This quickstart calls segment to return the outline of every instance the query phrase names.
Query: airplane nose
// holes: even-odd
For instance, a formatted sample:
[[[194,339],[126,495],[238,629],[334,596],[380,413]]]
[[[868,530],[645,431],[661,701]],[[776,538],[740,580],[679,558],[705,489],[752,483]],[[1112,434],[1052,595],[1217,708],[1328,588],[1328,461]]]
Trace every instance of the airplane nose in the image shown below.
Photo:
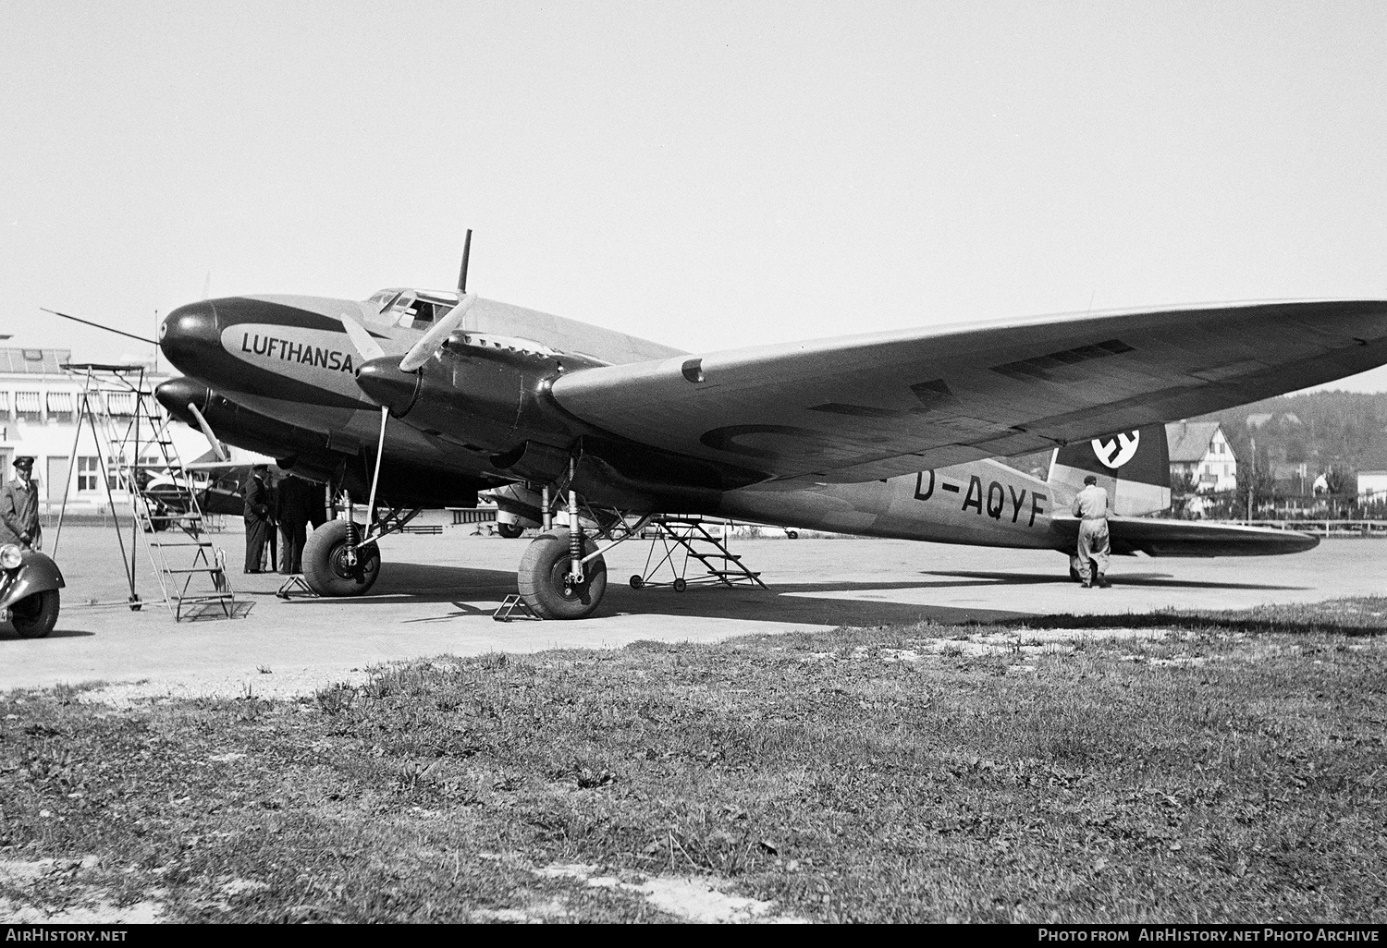
[[[159,342],[162,352],[171,363],[182,371],[192,373],[201,359],[220,352],[221,346],[216,310],[211,301],[203,301],[182,306],[170,312],[161,325],[159,332]]]
[[[402,371],[399,367],[400,357],[396,355],[369,360],[357,367],[356,377],[359,387],[376,403],[388,408],[395,417],[404,417],[413,406],[417,397],[421,378],[419,373]]]

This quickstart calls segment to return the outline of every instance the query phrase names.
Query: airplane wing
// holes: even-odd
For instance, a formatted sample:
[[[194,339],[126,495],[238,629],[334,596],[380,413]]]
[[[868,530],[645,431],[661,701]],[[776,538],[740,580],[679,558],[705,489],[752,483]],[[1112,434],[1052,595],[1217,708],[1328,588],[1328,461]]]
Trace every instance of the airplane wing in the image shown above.
[[[1200,557],[1277,555],[1300,552],[1314,548],[1320,542],[1316,536],[1275,528],[1174,520],[1109,518],[1109,528],[1112,551],[1118,555],[1145,555],[1155,557]],[[1063,547],[1072,550],[1078,538],[1079,521],[1074,517],[1060,516],[1052,519],[1051,530],[1064,538]]]
[[[1018,455],[1145,424],[1181,419],[1338,379],[1387,363],[1387,302],[1383,301],[1321,301],[1198,307],[875,334],[669,358],[575,371],[552,384],[552,396],[566,411],[612,434],[677,453],[763,472],[770,478],[860,482],[991,457]]]

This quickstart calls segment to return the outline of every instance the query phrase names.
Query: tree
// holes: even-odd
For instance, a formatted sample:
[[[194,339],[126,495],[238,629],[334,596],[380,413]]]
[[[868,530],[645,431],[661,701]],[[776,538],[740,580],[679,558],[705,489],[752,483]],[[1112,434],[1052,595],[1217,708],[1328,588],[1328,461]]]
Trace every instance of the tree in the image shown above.
[[[1237,472],[1237,485],[1235,491],[1235,517],[1255,517],[1259,508],[1275,500],[1275,483],[1269,469],[1253,467],[1252,465],[1239,465]],[[1249,491],[1251,495],[1251,502],[1249,505]]]

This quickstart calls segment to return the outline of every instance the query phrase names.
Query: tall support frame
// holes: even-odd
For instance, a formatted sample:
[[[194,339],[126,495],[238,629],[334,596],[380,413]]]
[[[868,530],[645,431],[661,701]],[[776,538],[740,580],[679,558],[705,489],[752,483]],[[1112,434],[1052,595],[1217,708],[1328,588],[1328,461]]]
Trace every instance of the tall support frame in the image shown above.
[[[82,386],[72,457],[76,459],[84,421],[93,439],[129,587],[129,607],[135,611],[143,605],[136,587],[138,548],[143,543],[163,599],[175,621],[218,614],[227,618],[237,615],[235,596],[226,573],[224,552],[206,538],[204,518],[191,475],[180,458],[168,430],[172,420],[160,410],[147,383],[147,368],[139,365],[70,364],[63,366]],[[132,537],[127,555],[113,493],[113,481],[122,484],[129,493]],[[153,465],[169,475],[159,499],[146,491],[146,470]],[[70,499],[71,483],[69,479],[60,515],[55,552]],[[178,562],[179,551],[192,551],[191,561]],[[210,589],[192,588],[199,579],[210,585]],[[125,403],[112,410],[117,399]]]

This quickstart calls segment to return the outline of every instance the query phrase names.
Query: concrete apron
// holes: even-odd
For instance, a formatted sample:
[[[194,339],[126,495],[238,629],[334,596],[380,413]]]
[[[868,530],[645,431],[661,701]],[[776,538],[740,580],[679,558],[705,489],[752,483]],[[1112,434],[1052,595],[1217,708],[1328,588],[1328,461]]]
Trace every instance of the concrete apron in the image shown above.
[[[597,617],[579,622],[493,621],[492,612],[515,587],[515,569],[528,541],[474,535],[474,527],[446,527],[441,535],[400,535],[382,541],[385,564],[372,594],[355,599],[276,598],[283,576],[240,574],[244,540],[237,522],[215,537],[225,549],[237,597],[251,604],[245,618],[176,622],[164,607],[151,603],[136,613],[121,604],[129,593],[125,570],[112,528],[66,526],[57,557],[68,581],[57,630],[47,640],[22,640],[0,625],[0,690],[93,682],[143,682],[126,694],[299,695],[341,681],[360,680],[369,666],[388,661],[500,651],[524,653],[556,648],[615,648],[640,640],[711,642],[741,635],[891,624],[985,622],[1030,616],[1144,613],[1161,609],[1231,609],[1380,593],[1387,544],[1366,540],[1328,540],[1308,553],[1276,558],[1196,559],[1113,559],[1111,590],[1083,589],[1068,579],[1066,558],[1058,554],[863,539],[734,539],[732,547],[772,590],[694,585],[681,594],[667,587],[633,590],[627,580],[644,569],[651,544],[631,541],[608,554],[609,592]],[[145,599],[158,599],[159,589],[143,549],[136,562],[137,589]],[[667,568],[655,581],[673,579]],[[693,562],[689,580],[702,573]]]

